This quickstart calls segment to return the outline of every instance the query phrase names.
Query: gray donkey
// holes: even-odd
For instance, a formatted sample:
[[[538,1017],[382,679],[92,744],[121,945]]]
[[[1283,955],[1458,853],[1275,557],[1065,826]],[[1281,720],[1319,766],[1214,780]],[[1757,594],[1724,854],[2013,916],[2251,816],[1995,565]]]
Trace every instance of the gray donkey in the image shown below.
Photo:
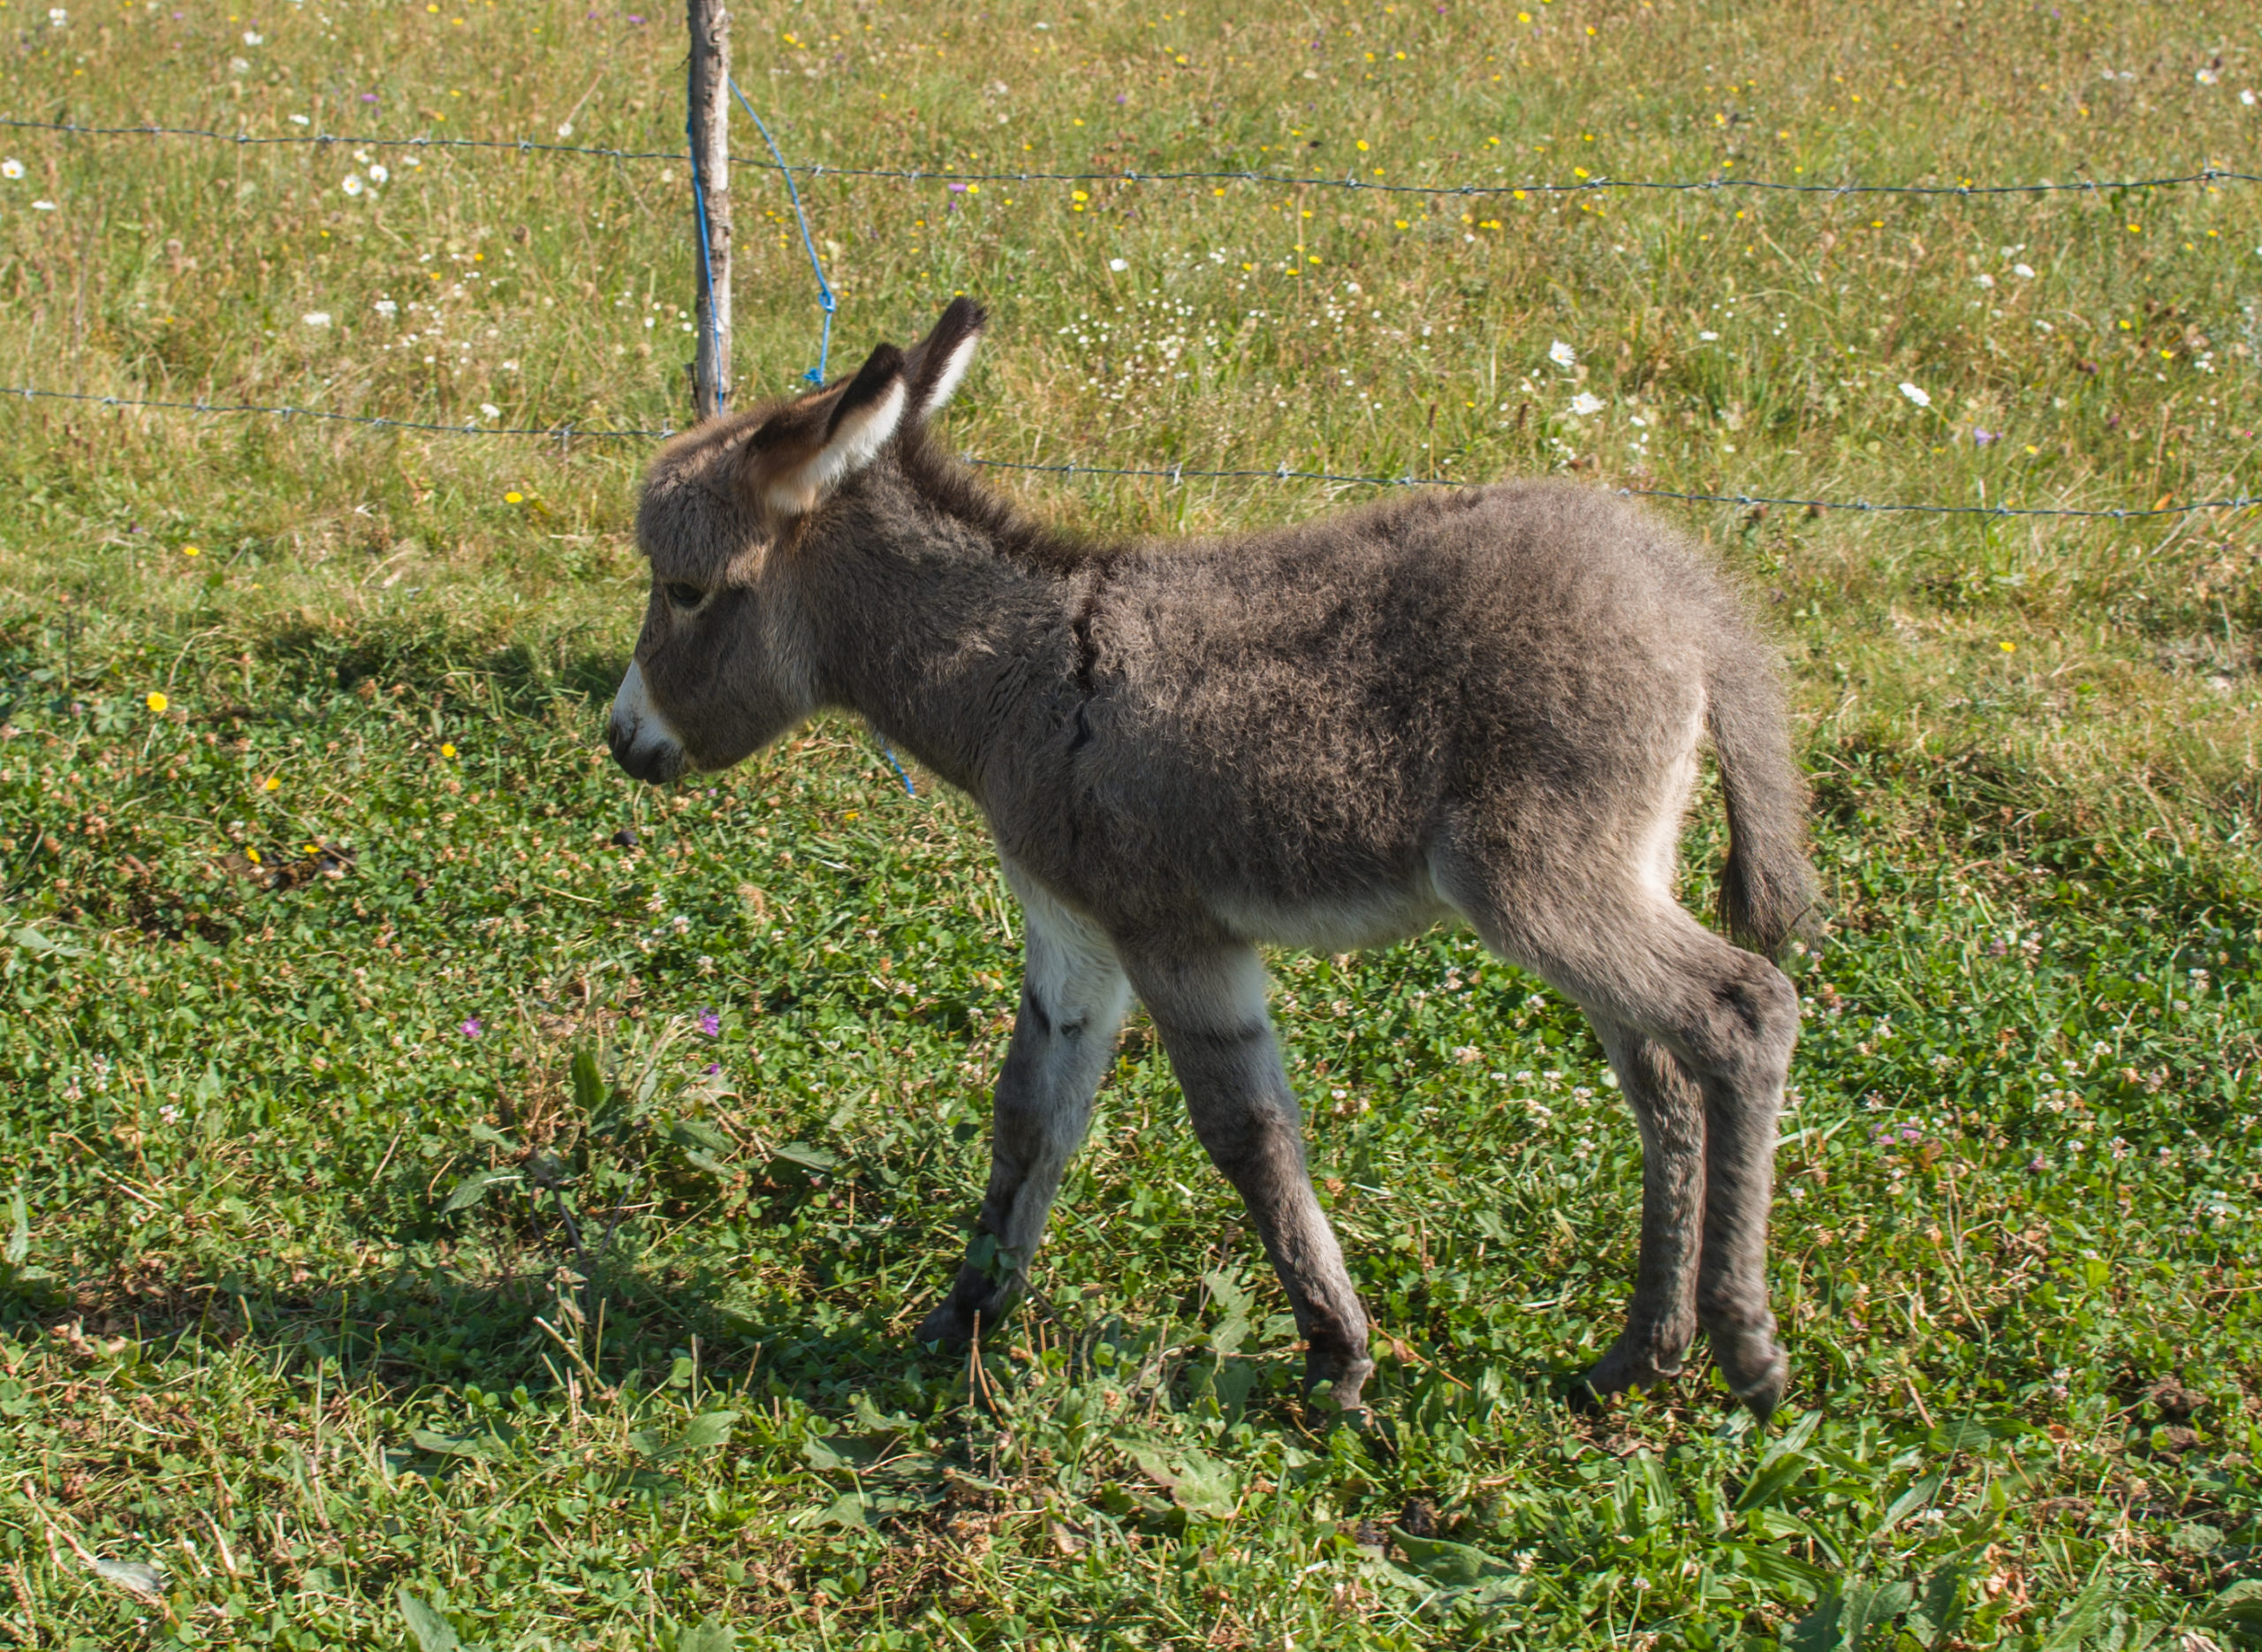
[[[1355,1409],[1371,1370],[1368,1322],[1308,1176],[1299,1110],[1273,1039],[1260,945],[1342,950],[1387,943],[1454,917],[1583,1007],[1633,1108],[1645,1148],[1638,1277],[1624,1330],[1586,1378],[1601,1393],[1674,1375],[1701,1323],[1732,1392],[1764,1419],[1788,1377],[1763,1279],[1775,1125],[1799,1016],[1796,991],[1771,963],[1701,927],[1674,898],[1678,837],[1706,734],[1717,756],[1733,842],[1721,877],[1726,926],[1772,956],[1810,906],[1802,792],[1773,667],[1734,599],[1685,546],[1619,497],[1571,486],[1518,482],[1396,499],[1296,527],[1233,537],[1081,543],[1020,516],[933,445],[924,428],[967,372],[984,315],[963,299],[909,352],[882,344],[848,382],[704,423],[665,445],[649,470],[636,519],[653,594],[609,730],[618,762],[648,782],[737,763],[827,706],[850,709],[981,806],[1026,919],[1026,977],[994,1107],[992,1168],[970,1255],[917,1338],[961,1346],[1014,1305],[1134,994],[1150,1012],[1207,1153],[1241,1194],[1307,1339],[1307,1384]]]

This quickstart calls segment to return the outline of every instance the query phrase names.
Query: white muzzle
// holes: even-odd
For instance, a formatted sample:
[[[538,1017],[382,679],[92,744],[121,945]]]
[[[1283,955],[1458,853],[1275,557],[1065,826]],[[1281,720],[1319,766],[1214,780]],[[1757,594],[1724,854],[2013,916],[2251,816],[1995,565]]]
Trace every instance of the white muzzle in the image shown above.
[[[649,783],[663,784],[676,777],[687,764],[683,744],[649,697],[638,663],[632,661],[615,696],[608,731],[608,744],[618,763],[632,776]]]

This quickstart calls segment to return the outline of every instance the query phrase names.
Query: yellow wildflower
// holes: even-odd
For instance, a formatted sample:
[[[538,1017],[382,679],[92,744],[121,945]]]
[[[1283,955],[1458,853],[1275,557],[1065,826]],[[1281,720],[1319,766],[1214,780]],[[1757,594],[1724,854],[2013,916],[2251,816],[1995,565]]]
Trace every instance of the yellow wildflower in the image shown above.
[[[152,692],[147,696],[146,701],[148,709],[155,713],[163,714],[169,707],[169,699],[163,692]]]
[[[453,759],[457,754],[457,749],[452,742],[444,742],[440,748],[440,754],[446,759]]]

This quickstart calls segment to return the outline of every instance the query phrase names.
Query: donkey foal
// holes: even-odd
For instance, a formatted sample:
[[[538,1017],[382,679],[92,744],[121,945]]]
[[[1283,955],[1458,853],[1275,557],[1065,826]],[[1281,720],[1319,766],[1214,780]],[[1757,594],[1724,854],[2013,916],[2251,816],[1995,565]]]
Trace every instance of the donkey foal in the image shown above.
[[[1370,1372],[1368,1323],[1306,1170],[1300,1114],[1271,1034],[1260,943],[1338,950],[1389,943],[1454,916],[1585,1009],[1637,1118],[1645,1148],[1639,1270],[1625,1329],[1587,1379],[1605,1392],[1675,1374],[1700,1324],[1733,1392],[1764,1418],[1787,1381],[1763,1279],[1775,1123],[1797,1024],[1797,996],[1772,964],[1702,928],[1673,898],[1678,835],[1706,734],[1719,762],[1734,847],[1723,870],[1723,917],[1742,941],[1772,955],[1810,903],[1802,798],[1773,669],[1734,601],[1688,549],[1619,497],[1561,485],[1507,484],[1400,500],[1247,537],[1081,544],[1021,518],[936,450],[923,429],[967,370],[983,316],[962,299],[908,352],[883,344],[849,382],[706,423],[668,443],[650,468],[637,517],[653,595],[609,734],[620,764],[650,782],[736,763],[826,706],[849,709],[981,805],[1027,919],[1027,967],[1017,1023],[996,1094],[992,1169],[970,1256],[917,1336],[960,1345],[1013,1306],[1134,995],[1151,1013],[1204,1148],[1245,1201],[1308,1342],[1307,1381],[1353,1408]]]

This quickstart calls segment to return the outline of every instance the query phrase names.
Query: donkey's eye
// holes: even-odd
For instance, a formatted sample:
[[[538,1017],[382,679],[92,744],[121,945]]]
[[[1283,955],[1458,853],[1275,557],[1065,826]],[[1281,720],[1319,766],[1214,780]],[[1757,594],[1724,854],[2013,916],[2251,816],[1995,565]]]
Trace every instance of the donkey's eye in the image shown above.
[[[679,609],[688,610],[698,607],[704,599],[706,592],[698,586],[683,582],[668,582],[662,588],[671,604]]]

